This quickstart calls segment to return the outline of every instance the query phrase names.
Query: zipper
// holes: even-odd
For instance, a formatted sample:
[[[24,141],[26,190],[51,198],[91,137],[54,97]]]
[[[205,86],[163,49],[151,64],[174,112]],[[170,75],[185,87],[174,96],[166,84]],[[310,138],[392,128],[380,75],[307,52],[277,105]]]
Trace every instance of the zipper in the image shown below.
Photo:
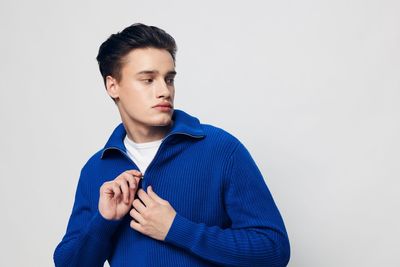
[[[202,136],[198,136],[189,134],[182,132],[174,132],[176,133],[169,134],[165,137],[160,145],[159,149],[157,150],[156,154],[153,159],[148,166],[146,170],[142,175],[142,179],[139,181],[139,185],[138,188],[140,188],[140,184],[143,189],[147,188],[146,187],[145,174],[146,172],[147,174],[149,169],[153,164],[155,160],[156,160],[160,153],[162,147],[166,141],[169,137],[176,134],[180,134],[192,137],[192,138],[196,138],[199,139],[204,137]],[[105,151],[109,149],[115,149],[119,151],[140,171],[136,164],[134,162],[125,151],[124,151],[117,147],[110,147],[105,150]]]
[[[125,157],[127,159],[135,166],[138,171],[140,171],[138,167],[135,162],[131,159],[127,153],[121,149],[117,147],[111,147],[107,148],[107,149],[103,151],[103,155],[104,153],[104,152],[110,149],[115,149],[122,153]],[[142,174],[142,179],[140,179],[138,186],[139,189],[141,183],[144,178],[144,174]]]

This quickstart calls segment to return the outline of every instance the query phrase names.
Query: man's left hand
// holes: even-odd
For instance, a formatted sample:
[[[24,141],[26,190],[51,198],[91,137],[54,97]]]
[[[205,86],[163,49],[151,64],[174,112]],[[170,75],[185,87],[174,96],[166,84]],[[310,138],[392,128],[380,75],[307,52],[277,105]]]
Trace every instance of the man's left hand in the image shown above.
[[[130,215],[133,219],[130,223],[130,227],[141,233],[155,239],[160,240],[164,240],[172,224],[176,214],[176,212],[169,202],[159,197],[153,190],[151,186],[148,186],[147,193],[142,189],[138,190],[138,195],[139,199],[135,199],[132,204],[134,208],[130,211]]]

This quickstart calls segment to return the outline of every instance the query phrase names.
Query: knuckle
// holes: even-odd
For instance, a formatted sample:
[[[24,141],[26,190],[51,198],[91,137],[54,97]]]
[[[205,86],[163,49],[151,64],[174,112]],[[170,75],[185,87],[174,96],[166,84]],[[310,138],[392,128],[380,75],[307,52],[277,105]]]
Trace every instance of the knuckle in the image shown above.
[[[148,228],[148,223],[145,219],[145,221],[141,223],[141,226],[144,231],[146,231]]]
[[[111,186],[109,182],[106,182],[100,186],[100,192],[103,192],[110,188],[111,188]]]
[[[136,207],[138,206],[139,202],[138,198],[137,200],[136,198],[133,202],[133,206]]]
[[[126,173],[121,173],[120,175],[116,177],[114,181],[117,182],[118,182],[122,180],[124,180],[125,174]]]
[[[136,173],[131,171],[127,171],[125,172],[128,177],[134,177],[132,176],[136,174]]]
[[[101,186],[101,188],[104,188],[109,186],[111,182],[109,181],[104,182]]]
[[[151,212],[147,209],[142,212],[142,217],[143,217],[147,219],[151,218]]]

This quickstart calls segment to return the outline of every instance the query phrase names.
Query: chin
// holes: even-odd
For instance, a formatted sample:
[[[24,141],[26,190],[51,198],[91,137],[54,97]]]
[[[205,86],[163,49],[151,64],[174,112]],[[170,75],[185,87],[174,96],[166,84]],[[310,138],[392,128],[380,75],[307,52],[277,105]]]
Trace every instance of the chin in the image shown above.
[[[154,123],[155,126],[167,126],[171,124],[172,120],[172,114],[166,114],[162,116],[162,117],[155,120]]]

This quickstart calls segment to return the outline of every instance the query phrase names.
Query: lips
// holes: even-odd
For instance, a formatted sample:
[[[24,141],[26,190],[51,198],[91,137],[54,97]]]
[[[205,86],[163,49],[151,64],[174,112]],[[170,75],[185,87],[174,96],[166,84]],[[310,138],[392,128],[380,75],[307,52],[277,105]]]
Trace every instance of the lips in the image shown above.
[[[153,107],[159,107],[172,108],[172,105],[169,103],[163,103],[159,104]]]

